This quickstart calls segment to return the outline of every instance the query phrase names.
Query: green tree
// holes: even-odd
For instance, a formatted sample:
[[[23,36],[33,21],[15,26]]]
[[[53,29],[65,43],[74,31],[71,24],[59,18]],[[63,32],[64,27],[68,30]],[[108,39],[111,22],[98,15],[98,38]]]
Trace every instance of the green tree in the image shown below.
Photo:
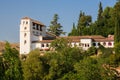
[[[96,47],[90,47],[87,51],[88,55],[87,53],[88,56],[95,55],[97,54],[97,50]]]
[[[114,49],[116,54],[120,54],[120,42],[116,44],[115,45]]]
[[[83,58],[83,53],[82,55],[80,49],[76,48],[74,48],[66,47],[65,49],[61,49],[61,51],[57,52],[48,53],[47,56],[49,56],[48,60],[47,64],[48,63],[50,67],[49,70],[48,75],[46,75],[46,79],[44,80],[66,80],[67,77],[73,73],[74,75],[74,70],[73,72],[74,68],[74,64]]]
[[[4,72],[5,72],[3,60],[2,56],[0,56],[0,80],[5,80],[4,77],[5,76]]]
[[[33,50],[35,51],[31,51],[27,57],[25,61],[23,61],[23,65],[24,77],[25,80],[43,80],[43,79],[45,75],[45,68],[42,61],[40,59],[40,51],[38,50]]]
[[[81,11],[79,17],[77,28],[77,34],[80,35],[84,35],[84,32],[85,28],[89,27],[92,21],[92,19],[90,15],[85,15],[85,13]],[[88,31],[89,31],[89,30],[88,29]]]
[[[82,59],[84,60],[80,60],[80,62],[76,63],[74,67],[75,67],[75,72],[76,70],[77,74],[76,80],[103,80],[101,78],[100,69],[98,65],[98,64],[97,60],[96,60],[92,58],[87,57],[87,58]]]
[[[73,27],[71,31],[68,35],[69,36],[77,36],[78,35],[77,30],[75,24],[76,23],[73,23]]]
[[[51,44],[51,47],[57,51],[60,51],[65,48],[70,46],[69,44],[68,46],[69,40],[70,39],[61,38],[57,38],[59,39],[55,39]]]
[[[120,31],[119,33],[120,29],[120,2],[117,2],[114,7],[114,13],[115,25],[115,29],[114,38],[115,44],[119,43],[120,41],[120,36],[119,38],[120,34]]]
[[[98,15],[97,19],[100,20],[102,19],[103,8],[102,7],[102,3],[100,1],[99,6]]]
[[[54,14],[53,20],[52,20],[48,30],[48,32],[50,32],[56,35],[56,36],[60,36],[61,34],[65,34],[65,32],[63,32],[61,24],[59,23],[58,22],[59,17],[58,14]]]
[[[6,41],[5,50],[3,54],[4,62],[5,76],[5,80],[23,80],[23,75],[21,74],[23,74],[22,70],[21,63],[19,56],[19,52],[15,49],[10,47],[10,44],[7,42]]]

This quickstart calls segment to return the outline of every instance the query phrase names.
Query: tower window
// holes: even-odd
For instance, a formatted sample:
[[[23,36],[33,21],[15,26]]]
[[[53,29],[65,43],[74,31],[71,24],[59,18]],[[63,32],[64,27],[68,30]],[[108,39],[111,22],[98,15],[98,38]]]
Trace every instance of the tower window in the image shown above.
[[[34,27],[35,25],[34,21],[33,23],[32,23]]]
[[[23,21],[23,25],[25,22],[26,21]]]
[[[35,27],[32,28],[35,29]]]
[[[24,27],[24,30],[28,29],[26,28],[28,27]]]
[[[39,30],[39,25],[37,23],[36,29]]]
[[[25,40],[24,43],[25,44],[28,42]]]
[[[28,21],[26,21],[26,24],[28,24]]]
[[[40,31],[42,31],[42,26],[40,24]]]
[[[27,34],[25,32],[24,36],[25,38]]]

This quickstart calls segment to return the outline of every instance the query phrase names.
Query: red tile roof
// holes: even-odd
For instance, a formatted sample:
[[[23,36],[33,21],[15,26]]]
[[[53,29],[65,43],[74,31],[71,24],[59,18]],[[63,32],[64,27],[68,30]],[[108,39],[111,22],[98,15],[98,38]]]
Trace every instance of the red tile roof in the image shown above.
[[[33,21],[34,23],[39,24],[45,26],[42,22],[38,21],[28,17],[24,17],[21,19],[29,19]]]
[[[55,40],[43,40],[41,41],[32,41],[32,43],[50,43]]]
[[[106,38],[102,36],[98,35],[99,36],[75,36],[61,37],[57,37],[58,39],[61,38],[65,38],[70,40],[70,42],[80,42],[80,39],[92,39],[93,41],[100,42],[110,41],[114,41],[114,38]],[[49,43],[55,40],[43,40],[41,41],[33,41],[33,43],[40,42],[47,43]]]

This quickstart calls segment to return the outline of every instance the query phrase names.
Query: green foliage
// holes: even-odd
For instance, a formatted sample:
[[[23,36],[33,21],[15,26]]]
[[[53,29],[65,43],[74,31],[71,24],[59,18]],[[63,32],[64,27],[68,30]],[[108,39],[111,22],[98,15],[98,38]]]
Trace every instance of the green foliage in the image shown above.
[[[95,55],[97,54],[97,48],[95,47],[91,47],[87,50],[88,56]]]
[[[41,80],[45,77],[42,77],[46,74],[45,73],[44,69],[45,71],[44,66],[41,60],[40,59],[40,51],[38,50],[33,50],[35,51],[31,51],[27,57],[25,61],[23,61],[23,65],[24,77],[25,80]]]
[[[49,27],[48,31],[51,33],[55,34],[56,36],[60,36],[61,34],[65,34],[65,32],[63,32],[62,28],[61,30],[62,27],[60,23],[58,23],[59,16],[57,15],[59,14],[54,14],[53,21],[51,21],[51,25]]]
[[[115,43],[116,44],[120,42],[120,36],[119,38],[120,35],[120,31],[119,33],[120,29],[120,1],[119,3],[118,1],[114,7],[114,15],[115,19],[114,17],[115,21],[115,35],[114,39]]]
[[[51,47],[55,49],[56,51],[60,51],[66,47],[70,46],[68,45],[69,41],[69,39],[61,38],[59,38],[55,40],[51,43]]]
[[[83,56],[80,50],[81,49],[75,48],[71,48],[69,47],[68,49],[68,47],[58,52],[55,52],[47,54],[48,57],[49,55],[48,62],[49,66],[50,66],[49,70],[48,74],[49,73],[46,77],[47,80],[52,80],[61,79],[59,80],[66,78],[68,74],[69,76],[71,72],[72,73],[74,68],[74,64],[83,58]]]
[[[79,80],[103,80],[101,78],[100,69],[98,65],[96,64],[98,64],[97,60],[96,60],[92,58],[87,58],[89,57],[85,58],[79,62],[75,64],[75,67],[74,65],[76,72],[77,70],[77,75],[76,79]]]
[[[74,31],[74,27],[72,30],[69,34],[70,36],[73,35],[77,36],[84,35],[101,35],[105,37],[107,37],[109,34],[114,35],[115,30],[113,29],[115,29],[115,25],[117,22],[115,19],[115,14],[116,14],[114,9],[116,8],[114,7],[107,7],[104,9],[102,8],[102,4],[100,1],[99,6],[97,20],[94,22],[92,22],[92,17],[90,15],[86,15],[85,13],[81,11],[80,13],[78,22],[76,30],[77,30],[76,32],[72,32]],[[116,10],[118,11],[120,10]],[[118,13],[120,12],[116,12]],[[77,34],[75,33],[77,32]]]
[[[85,15],[85,13],[81,11],[79,17],[77,28],[77,32],[79,32],[76,34],[81,35],[86,35],[84,33],[84,29],[90,26],[90,24],[92,21],[92,20],[91,16],[87,15]]]
[[[116,44],[115,45],[114,49],[116,54],[118,54],[119,53],[120,55],[120,46],[120,42]]]
[[[101,20],[102,18],[103,8],[102,7],[102,3],[100,1],[99,5],[98,16],[98,18],[96,19]]]
[[[70,36],[74,36],[78,35],[76,27],[74,23],[73,24],[73,28],[69,34],[67,35]]]
[[[23,75],[21,64],[19,57],[19,52],[15,49],[10,47],[10,45],[7,41],[6,43],[5,50],[3,54],[4,62],[5,76],[4,75],[5,79],[6,80],[23,80],[23,78],[22,73]]]
[[[4,65],[2,56],[0,56],[0,80],[4,80],[4,76],[6,76],[4,74],[5,70],[4,69]]]

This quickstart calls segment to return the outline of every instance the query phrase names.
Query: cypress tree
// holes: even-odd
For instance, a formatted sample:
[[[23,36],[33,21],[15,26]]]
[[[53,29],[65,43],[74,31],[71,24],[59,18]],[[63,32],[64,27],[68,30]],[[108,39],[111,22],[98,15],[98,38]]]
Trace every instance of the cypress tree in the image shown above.
[[[83,13],[85,12],[80,11],[79,19],[78,20],[77,31],[78,35],[82,35],[82,30],[81,21],[80,21],[82,16],[86,15]]]
[[[77,30],[75,26],[75,23],[73,23],[73,26],[72,31],[67,35],[70,36],[77,36],[78,34],[77,35]]]
[[[99,5],[98,16],[97,20],[98,18],[98,20],[102,19],[102,15],[103,11],[102,3],[100,1]]]

